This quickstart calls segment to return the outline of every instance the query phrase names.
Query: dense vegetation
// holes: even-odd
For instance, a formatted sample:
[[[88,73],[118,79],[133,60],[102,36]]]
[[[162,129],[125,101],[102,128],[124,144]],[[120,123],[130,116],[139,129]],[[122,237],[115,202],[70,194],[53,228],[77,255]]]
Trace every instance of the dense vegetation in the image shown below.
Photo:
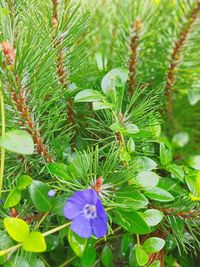
[[[200,266],[200,260],[198,256],[200,249],[200,145],[200,1],[194,0],[92,0],[88,1],[56,0],[0,0],[0,76],[1,130],[0,145],[1,151],[0,188],[0,265],[7,267],[79,266],[83,267],[96,266],[127,266],[171,267],[175,266],[192,267]]]

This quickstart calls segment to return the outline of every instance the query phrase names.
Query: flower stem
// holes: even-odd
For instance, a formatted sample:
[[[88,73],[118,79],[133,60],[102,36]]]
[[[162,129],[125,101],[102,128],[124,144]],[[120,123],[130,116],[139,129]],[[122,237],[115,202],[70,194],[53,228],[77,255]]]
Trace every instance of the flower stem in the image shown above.
[[[136,236],[137,238],[137,245],[140,246],[140,241],[138,233]]]
[[[1,113],[1,125],[2,127],[1,132],[2,138],[5,134],[5,113],[4,104],[4,100],[1,88],[0,86],[0,97]],[[5,153],[5,149],[1,147],[1,163],[0,167],[1,165],[0,172],[0,198],[1,196],[3,185],[3,181],[4,169]]]
[[[66,227],[67,227],[72,223],[70,222],[67,223],[52,229],[42,234],[43,236],[44,237],[56,232],[61,230],[65,228]]]

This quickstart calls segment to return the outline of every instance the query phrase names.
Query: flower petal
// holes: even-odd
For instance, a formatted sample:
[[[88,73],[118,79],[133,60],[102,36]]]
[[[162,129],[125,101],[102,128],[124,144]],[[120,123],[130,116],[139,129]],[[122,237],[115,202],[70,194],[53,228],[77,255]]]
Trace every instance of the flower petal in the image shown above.
[[[81,215],[80,215],[73,219],[73,220],[71,224],[70,230],[71,229],[73,231],[79,236],[83,238],[87,238],[91,237],[92,233],[92,229],[90,220]]]
[[[97,237],[98,238],[100,238],[106,235],[108,231],[107,222],[103,219],[99,217],[96,218],[91,220],[92,227],[92,231],[93,235]]]
[[[99,198],[96,204],[97,214],[97,216],[105,220],[106,221],[108,221],[108,218],[104,208],[100,199]]]
[[[83,209],[83,205],[85,205],[81,203],[80,200],[77,199],[73,197],[70,197],[67,201],[64,208],[64,216],[68,219],[72,219],[79,215],[82,211]]]
[[[91,189],[86,189],[88,190],[83,190],[75,192],[73,196],[74,198],[78,199],[86,204],[91,204],[96,205],[98,199],[99,199],[98,195],[95,190]]]

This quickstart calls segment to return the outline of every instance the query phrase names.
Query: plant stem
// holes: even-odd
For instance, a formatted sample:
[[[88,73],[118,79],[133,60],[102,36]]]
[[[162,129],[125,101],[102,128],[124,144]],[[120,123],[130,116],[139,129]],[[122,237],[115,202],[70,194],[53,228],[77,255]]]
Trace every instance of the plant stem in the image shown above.
[[[137,245],[140,246],[140,241],[138,233],[136,236],[137,238]]]
[[[65,228],[66,227],[67,227],[72,223],[70,222],[67,223],[52,229],[42,234],[43,236],[44,237],[56,232],[61,230]]]
[[[1,89],[0,92],[0,97],[1,113],[1,123],[2,129],[1,127],[1,132],[2,138],[5,134],[5,117],[4,100],[3,95]],[[0,172],[0,198],[1,196],[3,185],[3,181],[4,169],[5,153],[5,149],[1,147],[1,163],[0,167],[1,165]]]

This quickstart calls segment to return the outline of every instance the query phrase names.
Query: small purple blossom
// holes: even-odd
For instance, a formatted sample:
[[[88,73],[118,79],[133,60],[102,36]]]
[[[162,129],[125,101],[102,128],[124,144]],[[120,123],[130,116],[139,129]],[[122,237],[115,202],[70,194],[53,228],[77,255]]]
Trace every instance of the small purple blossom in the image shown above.
[[[107,225],[108,219],[105,210],[99,197],[96,191],[92,189],[88,189],[86,190],[78,191],[74,193],[73,197],[68,198],[64,208],[64,216],[68,219],[72,220],[71,226],[71,230],[75,232],[78,235],[83,238],[88,238],[92,236],[92,234],[98,238],[102,237],[106,235],[108,230]]]
[[[56,191],[54,190],[49,190],[48,193],[49,198],[50,197],[54,197],[56,193]]]

